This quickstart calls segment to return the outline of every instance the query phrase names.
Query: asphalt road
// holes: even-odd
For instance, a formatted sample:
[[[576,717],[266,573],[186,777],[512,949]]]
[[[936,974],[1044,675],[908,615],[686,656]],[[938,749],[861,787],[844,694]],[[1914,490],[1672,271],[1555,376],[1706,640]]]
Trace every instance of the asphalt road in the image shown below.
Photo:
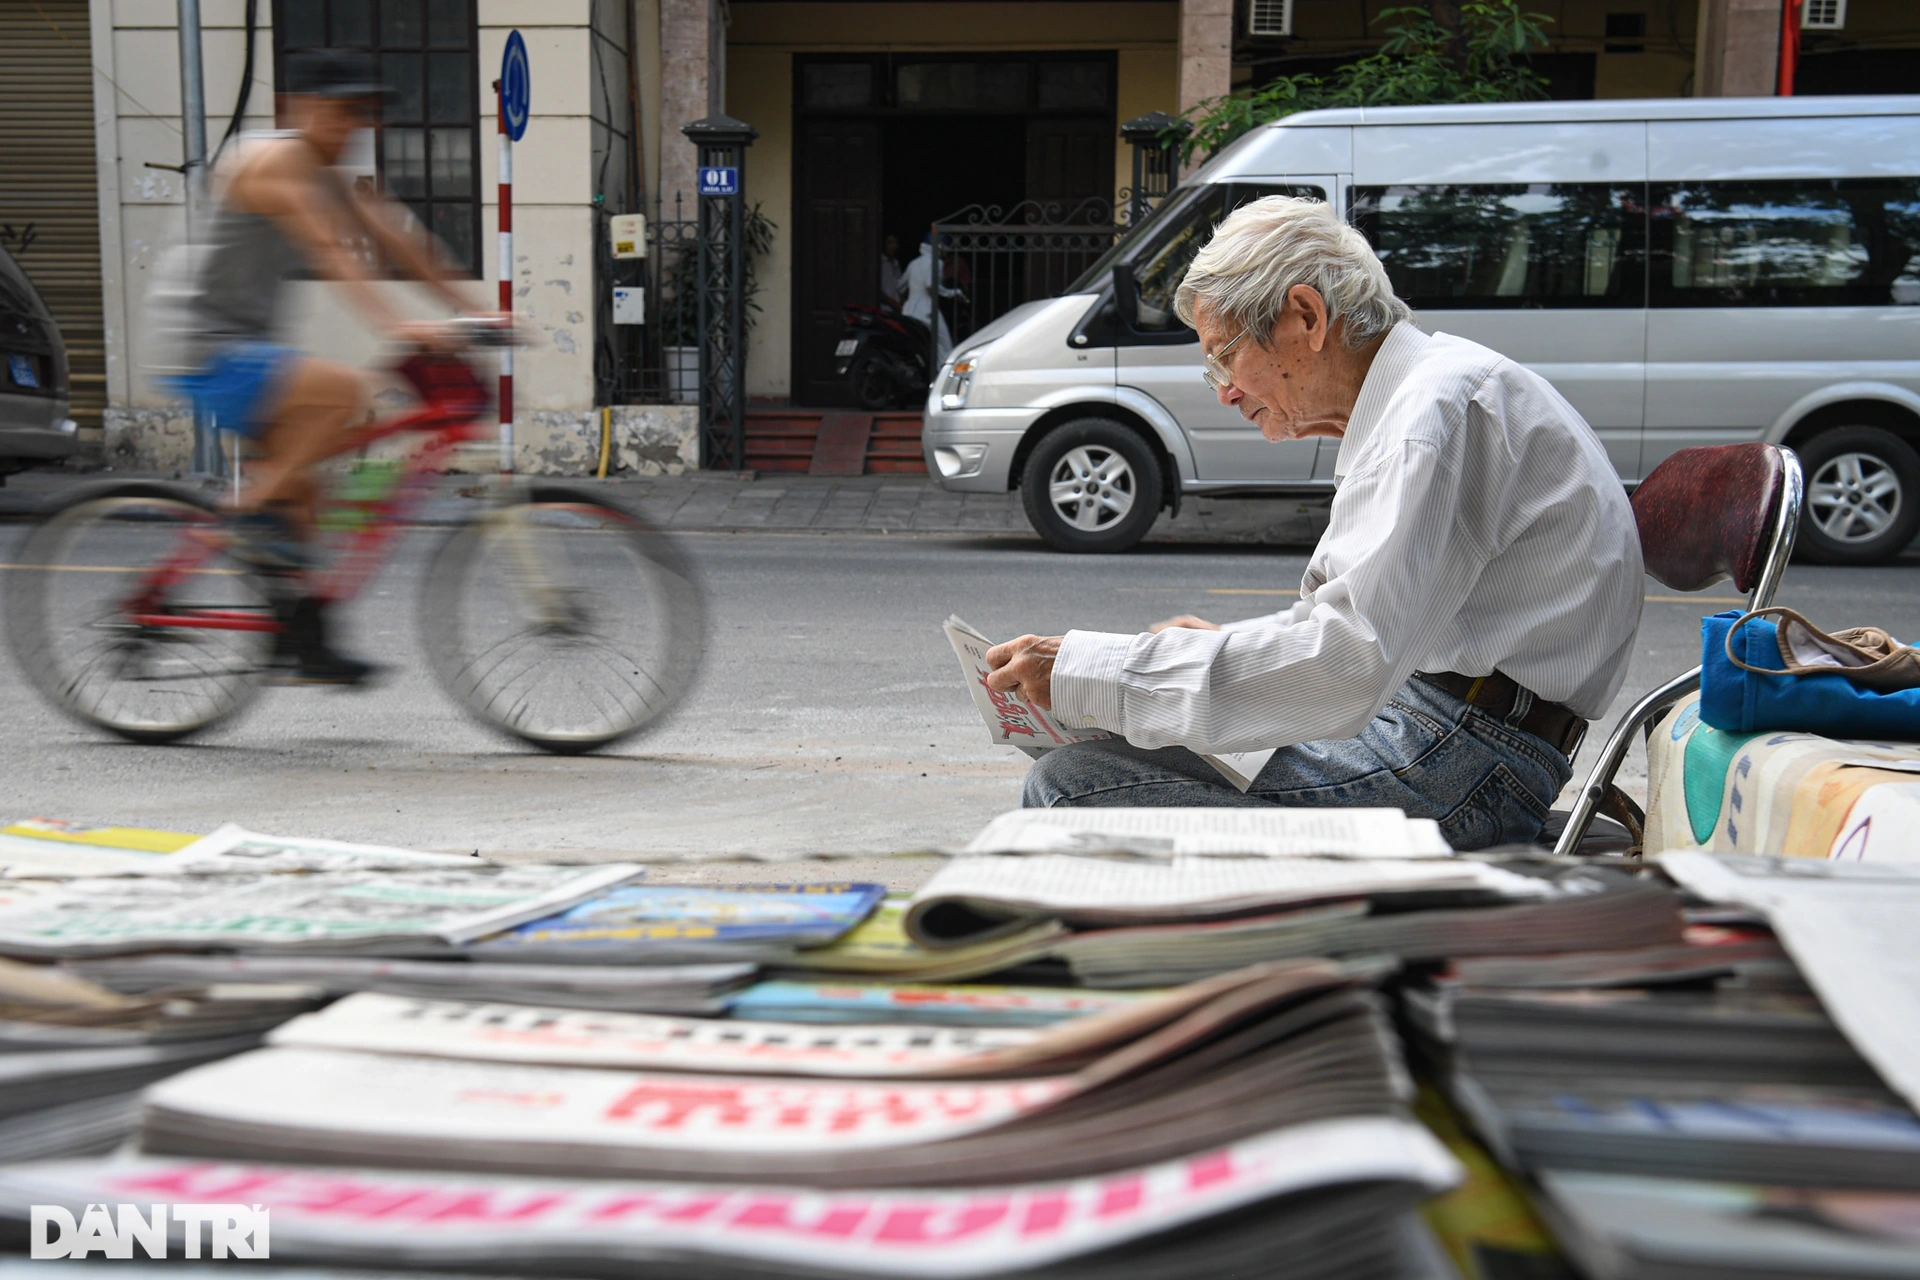
[[[534,754],[473,724],[435,686],[421,661],[413,603],[435,530],[417,530],[347,618],[344,632],[353,649],[395,668],[375,693],[274,688],[241,719],[192,744],[146,748],[103,738],[57,717],[10,671],[0,690],[0,719],[11,729],[0,757],[0,819],[38,815],[203,832],[229,820],[266,831],[494,855],[795,857],[877,853],[961,842],[996,812],[1016,805],[1025,757],[989,746],[939,628],[950,611],[995,637],[1087,627],[1128,631],[1179,612],[1230,620],[1286,606],[1304,568],[1306,549],[1154,543],[1124,558],[1063,557],[1027,539],[805,534],[687,534],[682,541],[705,581],[713,623],[708,659],[692,695],[667,725],[613,753],[577,759]],[[1793,568],[1781,598],[1828,627],[1875,622],[1906,638],[1920,635],[1920,557],[1881,569]],[[1679,598],[1650,582],[1640,646],[1620,703],[1698,661],[1697,619],[1734,601],[1730,586]],[[26,530],[0,530],[0,546],[12,550]],[[1628,778],[1645,785],[1638,757]]]

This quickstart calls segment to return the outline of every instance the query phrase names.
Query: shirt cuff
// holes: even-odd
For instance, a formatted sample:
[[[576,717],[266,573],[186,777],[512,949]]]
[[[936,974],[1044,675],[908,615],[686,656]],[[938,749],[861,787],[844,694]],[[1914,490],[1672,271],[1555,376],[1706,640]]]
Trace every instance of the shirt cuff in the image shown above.
[[[1099,728],[1121,733],[1123,718],[1121,679],[1135,636],[1075,630],[1066,635],[1056,657],[1051,680],[1052,715],[1064,727],[1072,729]]]

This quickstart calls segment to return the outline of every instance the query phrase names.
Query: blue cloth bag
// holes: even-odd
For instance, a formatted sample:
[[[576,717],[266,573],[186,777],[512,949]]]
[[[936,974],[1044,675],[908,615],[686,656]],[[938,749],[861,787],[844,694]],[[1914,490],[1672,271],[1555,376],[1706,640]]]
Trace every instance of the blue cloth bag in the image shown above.
[[[1798,731],[1845,739],[1920,740],[1920,687],[1885,694],[1863,689],[1841,674],[1792,674],[1785,671],[1774,620],[1754,617],[1733,635],[1734,652],[1743,662],[1779,675],[1744,670],[1728,659],[1728,636],[1744,613],[1731,609],[1702,619],[1702,684],[1699,716],[1711,727],[1729,732]]]

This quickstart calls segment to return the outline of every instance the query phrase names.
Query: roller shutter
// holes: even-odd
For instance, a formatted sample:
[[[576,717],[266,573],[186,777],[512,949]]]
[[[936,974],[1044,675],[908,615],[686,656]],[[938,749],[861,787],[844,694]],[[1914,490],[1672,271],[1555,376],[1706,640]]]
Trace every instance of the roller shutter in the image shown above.
[[[0,179],[0,232],[13,228],[5,243],[35,284],[59,324],[68,354],[73,415],[82,427],[98,427],[106,397],[96,153],[94,130],[89,10],[86,0],[0,0]],[[22,248],[21,240],[31,227],[31,240]]]

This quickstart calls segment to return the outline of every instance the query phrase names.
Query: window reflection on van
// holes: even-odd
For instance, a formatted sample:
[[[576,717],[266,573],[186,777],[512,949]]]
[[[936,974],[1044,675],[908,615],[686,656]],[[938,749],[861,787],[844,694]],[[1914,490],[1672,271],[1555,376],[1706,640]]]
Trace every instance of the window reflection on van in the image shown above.
[[[1325,192],[1317,185],[1213,184],[1192,190],[1184,208],[1161,220],[1152,233],[1156,238],[1132,257],[1137,295],[1135,314],[1125,318],[1136,332],[1167,332],[1184,328],[1173,311],[1174,294],[1202,246],[1211,238],[1214,227],[1230,212],[1251,201],[1271,195],[1283,195],[1325,200]]]
[[[1419,309],[1542,307],[1639,307],[1644,301],[1645,219],[1640,186],[1565,183],[1355,187],[1351,220],[1368,236],[1401,298]]]
[[[1659,307],[1920,305],[1920,178],[1693,183],[1656,186],[1651,193],[1654,249],[1653,304]]]

